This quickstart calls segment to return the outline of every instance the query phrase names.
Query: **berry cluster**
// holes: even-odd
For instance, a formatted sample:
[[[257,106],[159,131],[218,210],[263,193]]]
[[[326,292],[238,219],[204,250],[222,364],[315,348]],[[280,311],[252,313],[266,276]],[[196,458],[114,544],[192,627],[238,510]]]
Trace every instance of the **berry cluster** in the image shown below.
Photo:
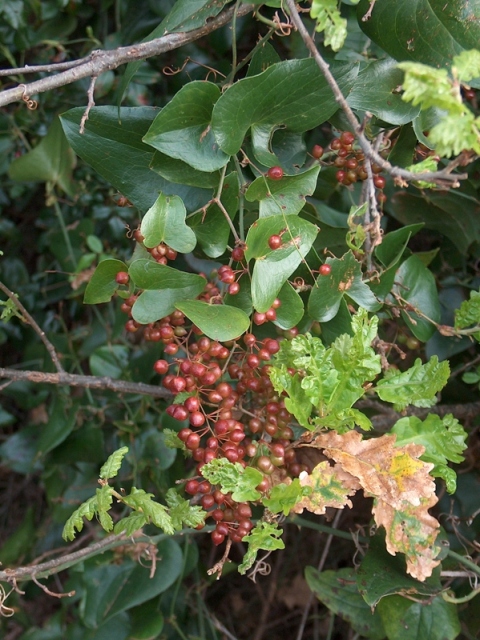
[[[150,248],[145,247],[146,249],[156,261],[160,264],[166,265],[169,261],[175,260],[177,256],[177,252],[163,242],[158,245],[154,247]],[[139,229],[136,229],[133,234],[134,239],[140,244],[143,244],[144,238]]]

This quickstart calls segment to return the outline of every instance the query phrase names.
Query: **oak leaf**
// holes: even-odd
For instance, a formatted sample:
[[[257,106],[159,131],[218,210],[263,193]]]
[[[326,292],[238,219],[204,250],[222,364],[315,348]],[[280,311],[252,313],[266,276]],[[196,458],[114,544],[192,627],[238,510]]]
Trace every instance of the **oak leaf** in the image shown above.
[[[433,465],[419,460],[425,450],[423,446],[412,443],[395,447],[396,435],[390,435],[364,440],[360,433],[353,431],[342,434],[331,431],[317,436],[309,445],[323,450],[323,454],[337,463],[333,468],[323,462],[316,467],[308,481],[314,488],[313,494],[296,505],[295,509],[301,507],[309,509],[309,503],[315,513],[322,513],[325,487],[343,485],[344,502],[339,507],[349,503],[348,497],[354,488],[363,488],[366,496],[375,498],[373,513],[376,524],[386,527],[387,549],[392,556],[399,552],[405,553],[408,573],[420,580],[425,580],[439,563],[434,557],[433,545],[439,529],[438,521],[427,513],[437,500],[434,481],[430,475]],[[318,506],[315,496],[315,485],[318,485],[321,496]],[[300,479],[301,483],[307,483],[306,477]],[[342,491],[338,489],[339,503]],[[324,506],[336,506],[330,502]],[[340,471],[347,475],[340,476]],[[325,478],[317,479],[324,474]]]

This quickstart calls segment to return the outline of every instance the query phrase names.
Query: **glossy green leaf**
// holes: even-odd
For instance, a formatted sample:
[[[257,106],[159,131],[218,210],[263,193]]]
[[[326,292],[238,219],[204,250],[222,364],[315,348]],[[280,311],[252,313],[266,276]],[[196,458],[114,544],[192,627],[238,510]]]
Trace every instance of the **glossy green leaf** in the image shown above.
[[[411,306],[412,309],[417,309],[422,315],[417,314],[414,310],[402,311],[402,317],[411,331],[419,340],[426,341],[435,333],[435,327],[430,320],[436,323],[440,323],[440,305],[434,276],[424,265],[418,256],[413,255],[402,263],[395,276],[395,283],[393,291],[396,298]]]
[[[311,317],[321,322],[326,322],[335,317],[340,306],[342,299],[346,295],[362,307],[371,311],[377,310],[380,306],[372,292],[362,279],[361,265],[354,257],[350,250],[340,259],[329,259],[325,262],[331,266],[331,273],[327,276],[319,275],[311,292],[308,304],[308,311]]]
[[[91,375],[98,376],[107,376],[111,378],[117,379],[121,378],[128,366],[130,353],[128,348],[123,345],[104,345],[96,349],[90,356],[89,363]]]
[[[298,214],[304,206],[307,195],[312,195],[315,190],[320,166],[314,166],[303,173],[291,176],[285,176],[280,180],[272,180],[267,177],[262,176],[258,178],[250,185],[245,194],[245,198],[250,202],[259,201],[260,205],[260,218],[284,214],[288,215],[293,214]]]
[[[264,42],[261,47],[257,49],[252,58],[248,68],[247,77],[249,77],[260,74],[273,64],[280,62],[280,58],[274,47],[268,42]]]
[[[363,637],[375,640],[383,640],[385,633],[379,614],[372,613],[371,609],[360,594],[357,587],[355,570],[350,568],[344,568],[337,571],[320,571],[308,565],[305,570],[305,578],[310,588],[315,595],[330,611],[346,620],[357,633]]]
[[[142,139],[159,110],[149,107],[123,108],[119,112],[117,108],[111,106],[91,108],[84,134],[79,134],[79,124],[85,110],[83,107],[72,109],[61,116],[61,122],[70,145],[78,155],[143,212],[147,211],[157,199],[159,192],[169,195],[177,195],[182,198],[188,210],[193,210],[206,203],[210,197],[210,191],[168,182],[150,168],[154,154],[152,147],[143,143]]]
[[[369,38],[396,60],[412,60],[440,68],[451,65],[454,56],[466,49],[476,48],[480,39],[480,8],[476,1],[453,0],[446,3],[442,0],[412,0],[408,3],[397,0],[382,0],[376,3],[370,19],[366,21],[361,21],[370,6],[369,0],[361,0],[357,9],[359,25]]]
[[[161,22],[142,42],[147,42],[157,38],[161,37],[167,33],[182,32],[189,31],[200,27],[210,19],[218,15],[225,5],[230,0],[177,0],[172,6],[170,11]],[[131,80],[141,66],[142,61],[129,63],[122,78],[117,94],[117,101],[119,105],[122,101],[123,96]]]
[[[208,187],[213,188],[219,184],[220,172],[208,172],[195,169],[184,161],[176,159],[158,151],[154,153],[150,168],[166,180],[175,183],[204,188]]]
[[[309,251],[318,232],[318,227],[300,218],[293,216],[272,216],[258,221],[256,226],[251,227],[247,236],[247,250],[246,255],[256,254],[256,261],[253,269],[252,280],[252,300],[254,308],[260,312],[266,312],[271,306],[285,282],[300,264]],[[271,250],[268,245],[268,239],[272,233],[281,233],[284,244],[279,249]]]
[[[77,419],[77,412],[79,405],[78,401],[73,402],[68,396],[59,393],[55,395],[50,411],[47,424],[42,427],[41,434],[37,442],[37,452],[40,457],[51,451],[60,444],[66,440],[75,427]]]
[[[425,638],[437,638],[443,640],[454,640],[459,636],[461,629],[457,606],[447,602],[440,596],[421,602],[414,602],[410,599],[403,598],[399,596],[391,596],[382,600],[378,606],[378,612],[383,623],[388,640],[425,640]]]
[[[231,306],[210,304],[201,301],[193,300],[184,300],[176,303],[175,307],[181,311],[206,335],[212,339],[222,341],[227,341],[237,338],[246,331],[250,323],[249,317],[240,309]]]
[[[412,125],[408,124],[401,127],[397,140],[390,152],[388,156],[388,161],[392,164],[404,168],[412,164],[414,159],[415,150],[418,143],[417,136]],[[416,119],[418,122],[418,117]]]
[[[162,630],[164,625],[164,619],[157,599],[153,599],[132,609],[130,613],[132,628],[129,637],[133,640],[151,640],[158,637]]]
[[[181,253],[189,253],[195,248],[196,242],[196,237],[192,230],[185,224],[186,211],[185,207],[181,199],[177,196],[167,196],[160,194],[154,204],[147,212],[142,220],[140,231],[144,237],[144,245],[148,248],[152,248],[163,242],[175,250]]]
[[[212,203],[205,212],[203,211],[196,214],[189,219],[189,225],[193,230],[202,249],[209,258],[216,258],[224,254],[230,237],[231,229],[224,213],[216,203]],[[221,202],[228,214],[232,222],[235,218],[238,210],[239,196],[239,182],[237,172],[232,172],[225,177],[221,197]]]
[[[396,125],[403,125],[412,121],[420,113],[420,107],[407,103],[403,100],[399,89],[403,79],[403,72],[398,69],[396,61],[391,58],[371,62],[358,75],[348,99],[350,107],[362,112],[368,111],[372,113],[378,118],[386,122]]]
[[[156,571],[151,578],[149,569],[132,560],[125,560],[121,565],[105,565],[86,569],[83,575],[85,587],[85,605],[83,619],[86,626],[90,628],[96,628],[103,622],[124,611],[148,601],[168,589],[179,576],[182,566],[182,554],[179,545],[171,538],[158,543],[157,548]]]
[[[296,326],[300,321],[304,314],[304,307],[303,300],[290,283],[286,282],[280,290],[277,296],[281,302],[281,306],[276,310],[277,316],[275,324],[282,329],[289,329]]]
[[[229,161],[229,155],[224,153],[219,147],[210,126],[213,107],[220,95],[220,90],[215,84],[202,81],[194,81],[185,85],[161,111],[156,117],[142,140],[167,155],[185,162],[200,171],[215,171],[223,167]]]
[[[212,130],[221,149],[230,156],[236,154],[241,147],[245,136],[251,125],[269,125],[272,131],[281,125],[294,132],[301,132],[311,129],[325,121],[337,110],[338,106],[331,91],[313,59],[286,61],[274,64],[261,74],[238,81],[224,92],[215,105],[212,116]],[[330,68],[338,83],[343,94],[348,95],[359,68],[355,65],[348,65],[333,63]]]
[[[421,230],[424,225],[421,223],[413,225],[409,225],[388,233],[383,236],[381,244],[375,248],[375,255],[381,262],[387,268],[396,264],[401,257],[411,237]]]
[[[157,263],[153,260],[149,259],[140,259],[133,261],[129,268],[129,274],[136,286],[142,289],[181,289],[191,287],[198,291],[197,295],[202,291],[206,283],[206,281],[204,277],[186,272],[180,271],[171,267]]]
[[[120,272],[125,272],[129,269],[123,261],[112,259],[108,259],[100,262],[86,287],[84,298],[84,304],[97,304],[105,302],[109,302],[119,286],[114,277]]]
[[[37,182],[49,182],[59,186],[64,191],[72,197],[75,192],[75,186],[72,180],[72,172],[75,165],[75,157],[69,145],[61,126],[59,119],[55,117],[46,135],[35,148],[16,159],[10,164],[9,175],[11,179],[20,181]]]
[[[383,597],[395,594],[417,594],[421,596],[431,596],[440,592],[441,588],[437,570],[434,575],[423,582],[418,581],[406,574],[405,559],[400,555],[393,556],[388,553],[385,546],[385,540],[383,534],[378,534],[371,538],[368,551],[363,558],[357,572],[356,581],[358,589],[366,604],[370,607],[375,607]]]

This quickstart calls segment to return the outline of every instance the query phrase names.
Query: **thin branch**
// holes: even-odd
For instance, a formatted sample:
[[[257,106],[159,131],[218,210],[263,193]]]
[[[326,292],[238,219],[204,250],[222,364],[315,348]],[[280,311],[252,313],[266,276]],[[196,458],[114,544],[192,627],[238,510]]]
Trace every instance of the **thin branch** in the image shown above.
[[[70,69],[74,67],[79,66],[92,59],[96,52],[92,52],[87,56],[80,59],[42,65],[26,65],[22,67],[7,69],[0,69],[0,77],[6,76],[10,77],[15,75],[24,74],[28,74],[44,72],[51,73]]]
[[[221,13],[201,27],[188,32],[170,33],[150,41],[106,51],[100,50],[92,52],[88,58],[80,64],[55,75],[48,76],[28,84],[6,90],[0,93],[0,107],[19,101],[26,92],[30,96],[70,84],[83,78],[96,76],[130,62],[144,60],[178,48],[209,34],[230,22],[235,12],[235,6]],[[237,16],[243,16],[255,10],[255,5],[246,4],[239,7],[237,11]]]
[[[416,174],[401,168],[393,166],[375,151],[363,132],[361,125],[340,89],[326,62],[317,49],[314,42],[303,23],[296,7],[295,0],[285,0],[293,23],[310,52],[325,78],[333,93],[336,101],[342,109],[348,121],[356,135],[360,146],[365,154],[367,156],[391,175],[404,181],[415,181],[422,180],[434,182],[439,185],[454,187],[460,186],[459,180],[468,178],[467,174],[453,174],[449,173],[457,166],[451,163],[442,171]]]
[[[144,383],[121,380],[117,380],[107,377],[102,377],[83,375],[71,374],[64,372],[54,373],[50,373],[35,371],[24,371],[12,369],[0,368],[0,379],[9,379],[13,381],[28,381],[40,384],[49,384],[62,385],[86,388],[108,390],[120,393],[127,393],[143,395],[147,395],[158,398],[172,398],[172,394],[167,390],[159,386],[149,385]]]
[[[59,374],[63,374],[64,370],[61,364],[53,344],[49,341],[45,333],[26,309],[17,296],[11,291],[0,281],[0,290],[3,291],[20,312],[24,322],[31,325],[44,344]]]
[[[94,90],[97,77],[94,74],[91,78],[89,89],[87,91],[88,103],[85,111],[81,119],[79,131],[80,134],[84,134],[85,124],[89,117],[90,110],[95,106],[94,97]]]
[[[46,587],[46,586],[39,582],[35,576],[36,575],[32,575],[31,577],[34,583],[44,591],[47,595],[58,598],[72,597],[75,595],[75,591],[71,591],[66,593],[59,593],[53,592]]]

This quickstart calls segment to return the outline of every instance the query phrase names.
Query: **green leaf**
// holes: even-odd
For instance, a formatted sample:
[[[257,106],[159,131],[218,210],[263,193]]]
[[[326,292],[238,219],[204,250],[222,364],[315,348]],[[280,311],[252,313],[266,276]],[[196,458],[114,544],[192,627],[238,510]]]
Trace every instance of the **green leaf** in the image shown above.
[[[85,609],[82,618],[85,626],[89,629],[95,629],[105,621],[110,621],[122,611],[126,611],[143,603],[153,599],[168,589],[180,575],[182,570],[182,552],[177,542],[171,538],[157,542],[156,571],[150,576],[150,566],[144,566],[135,560],[123,559],[122,564],[87,564],[82,574]],[[98,634],[97,639],[105,636]]]
[[[97,499],[95,495],[80,505],[68,519],[64,527],[62,534],[62,538],[66,541],[73,541],[75,537],[75,529],[79,532],[81,532],[83,528],[83,520],[84,516],[88,520],[92,520],[97,508]]]
[[[151,169],[170,182],[197,187],[208,187],[213,188],[218,185],[220,177],[220,171],[208,172],[195,169],[185,162],[171,157],[158,151],[154,153],[150,167]]]
[[[474,49],[462,52],[454,58],[454,68],[456,76],[463,83],[467,83],[472,79],[480,77],[480,51]]]
[[[361,21],[370,6],[369,0],[361,0],[357,9],[359,25],[369,38],[396,60],[413,60],[441,68],[450,67],[454,57],[465,49],[476,48],[480,39],[480,13],[476,2],[464,2],[460,0],[452,0],[446,4],[441,0],[412,0],[408,2],[399,2],[395,0],[381,0],[375,4],[371,18],[366,21]]]
[[[471,290],[470,294],[470,298],[462,303],[459,309],[455,310],[455,328],[460,329],[471,328],[469,327],[480,325],[480,292]],[[480,331],[478,334],[474,334],[474,336],[477,340],[480,339]]]
[[[295,478],[289,485],[281,483],[272,487],[268,498],[264,498],[262,502],[272,513],[282,512],[285,516],[289,515],[292,508],[300,501],[304,494],[304,489],[300,484],[299,478]]]
[[[337,571],[320,571],[308,565],[305,570],[305,577],[309,587],[315,595],[330,611],[346,620],[357,633],[363,637],[375,640],[381,640],[385,639],[385,632],[379,614],[373,614],[371,609],[361,596],[357,587],[355,570],[350,568],[344,568]]]
[[[58,186],[69,195],[73,196],[76,190],[75,184],[72,180],[72,172],[75,165],[75,157],[69,145],[61,126],[60,120],[56,117],[53,121],[46,135],[35,148],[12,162],[9,168],[9,175],[11,179],[20,181],[37,182],[48,182]]]
[[[109,485],[105,485],[96,490],[97,507],[96,508],[98,518],[102,528],[109,533],[113,528],[113,521],[108,512],[111,507],[113,500],[112,489]]]
[[[184,300],[176,303],[175,307],[181,311],[206,335],[210,338],[215,340],[224,341],[232,340],[242,335],[249,328],[250,321],[245,312],[240,309],[231,306],[211,304],[195,300]]]
[[[24,556],[26,552],[30,550],[34,544],[36,539],[37,527],[35,520],[35,512],[33,506],[29,506],[20,524],[16,526],[14,531],[8,538],[3,540],[0,549],[0,561],[3,566],[9,566],[14,564]]]
[[[135,320],[143,324],[148,324],[166,316],[173,312],[178,301],[195,297],[203,291],[206,281],[204,277],[174,269],[165,265],[159,264],[152,260],[141,259],[133,262],[129,269],[129,274],[136,285],[142,289],[146,289],[138,298],[132,308],[132,315]]]
[[[57,393],[54,397],[50,411],[47,424],[43,426],[40,436],[36,444],[37,455],[43,456],[51,451],[67,439],[76,425],[79,405],[79,401],[73,401],[67,396]]]
[[[401,313],[405,322],[414,335],[421,341],[426,341],[435,333],[435,327],[433,323],[439,323],[441,318],[440,311],[440,306],[435,279],[431,271],[426,267],[418,256],[413,255],[402,263],[395,275],[395,284],[393,290],[394,298],[401,301],[401,305],[410,307],[408,311],[402,309]],[[417,314],[415,310],[419,311],[422,315]]]
[[[160,528],[168,535],[172,535],[175,531],[170,517],[165,506],[153,500],[153,494],[147,493],[143,490],[132,487],[131,493],[127,496],[123,496],[123,502],[136,511],[144,515],[151,523]]]
[[[147,42],[157,38],[161,37],[167,33],[184,32],[192,30],[202,26],[210,19],[218,15],[225,5],[230,0],[177,0],[172,6],[170,11],[162,21],[142,42]],[[129,63],[120,84],[117,95],[118,104],[120,104],[124,94],[131,80],[138,70],[143,61]]]
[[[264,522],[259,522],[251,531],[249,535],[243,538],[242,542],[248,544],[248,549],[241,563],[238,568],[239,573],[243,575],[254,563],[259,550],[272,551],[285,548],[283,541],[277,538],[282,534],[282,530],[278,528],[278,524],[272,524]]]
[[[326,262],[331,268],[331,273],[327,276],[319,275],[309,297],[308,308],[309,313],[312,318],[321,322],[327,322],[336,316],[342,299],[346,295],[362,307],[371,311],[376,311],[381,306],[368,286],[363,281],[362,277],[361,264],[355,259],[354,254],[350,251],[340,258],[328,258]]]
[[[396,125],[403,125],[412,121],[420,113],[420,107],[405,103],[398,88],[402,85],[403,73],[397,67],[396,61],[391,58],[384,59],[372,62],[360,71],[348,99],[350,107],[362,112],[368,111],[372,113],[378,118],[386,122]]]
[[[315,190],[320,167],[315,166],[302,173],[291,176],[285,176],[280,180],[272,180],[264,176],[260,176],[250,185],[245,194],[246,200],[251,202],[256,201],[260,201],[260,218],[271,216],[277,216],[282,214],[289,215],[298,214],[304,206],[307,195],[312,195]]]
[[[427,229],[432,229],[449,238],[461,255],[466,254],[472,243],[480,241],[480,230],[477,222],[478,208],[476,191],[467,183],[460,190],[438,193],[432,190],[420,196],[404,191],[397,191],[390,200],[390,207],[389,211],[401,224],[423,223]],[[462,215],[457,214],[461,211]]]
[[[118,108],[111,106],[91,108],[84,134],[79,134],[79,123],[85,111],[84,107],[72,109],[61,116],[61,122],[70,145],[78,155],[127,198],[142,212],[147,211],[157,199],[159,192],[169,195],[177,195],[182,198],[188,210],[194,210],[206,203],[211,197],[211,191],[168,182],[150,168],[154,154],[153,148],[141,141],[154,118],[158,114],[158,110],[150,107],[122,108],[119,113]]]
[[[222,493],[232,493],[232,499],[236,502],[253,501],[258,500],[261,496],[260,492],[255,489],[260,483],[263,477],[260,471],[252,467],[243,468],[239,463],[232,463],[223,458],[213,460],[202,467],[202,475],[210,482],[216,485],[220,485]]]
[[[378,382],[375,388],[377,394],[381,400],[392,403],[396,411],[401,411],[409,405],[420,407],[429,407],[434,405],[436,401],[436,394],[444,387],[448,380],[450,372],[448,361],[438,362],[437,356],[432,356],[428,362],[423,365],[419,358],[415,361],[414,365],[404,372],[394,372]]]
[[[136,531],[140,529],[144,526],[149,522],[148,518],[143,514],[134,512],[128,516],[120,520],[115,524],[114,529],[114,533],[117,534],[124,532],[126,536],[130,536]]]
[[[189,220],[189,224],[195,234],[202,249],[209,258],[216,258],[223,255],[226,249],[230,235],[231,229],[224,213],[216,203],[212,203],[207,210],[198,213],[192,216]],[[237,171],[227,174],[225,178],[221,195],[221,202],[228,214],[232,222],[234,220],[238,210],[239,196],[239,181]]]
[[[397,435],[396,446],[403,446],[411,442],[425,446],[425,452],[419,458],[425,462],[434,464],[434,468],[429,473],[435,477],[442,477],[445,481],[448,492],[453,494],[456,490],[456,473],[446,465],[448,461],[459,463],[463,462],[464,458],[462,454],[466,447],[465,441],[468,435],[456,418],[449,414],[442,418],[434,414],[429,414],[423,422],[415,416],[404,417],[397,421],[389,433]]]
[[[408,225],[387,234],[383,236],[381,244],[375,248],[375,255],[382,263],[386,269],[394,265],[400,260],[411,237],[420,231],[424,225],[421,223],[413,225]]]
[[[212,116],[212,130],[221,150],[230,155],[234,155],[240,150],[245,136],[251,125],[270,125],[272,131],[282,125],[292,131],[299,133],[309,130],[324,122],[334,114],[338,107],[332,92],[313,59],[283,61],[272,65],[261,74],[240,80],[226,90],[216,102]],[[332,62],[330,68],[343,94],[347,96],[359,69],[356,65],[344,65]]]
[[[194,232],[185,224],[186,210],[182,200],[177,196],[170,197],[160,194],[156,201],[147,212],[142,220],[140,229],[144,239],[144,245],[148,248],[152,248],[163,242],[176,251],[183,253],[190,253],[196,247],[196,237]]]
[[[115,279],[116,273],[129,271],[127,265],[122,261],[114,259],[105,259],[96,268],[85,290],[84,299],[84,304],[97,304],[105,302],[109,302],[119,286]]]
[[[256,258],[252,276],[252,299],[254,308],[261,313],[268,310],[289,276],[295,271],[310,249],[318,232],[318,228],[309,222],[295,216],[276,215],[261,219],[250,227],[246,240],[247,248],[245,255],[247,260]],[[269,249],[268,240],[272,234],[282,235],[283,245],[275,250]]]
[[[92,353],[89,359],[89,364],[91,375],[98,376],[107,376],[111,378],[118,379],[122,376],[128,367],[130,355],[129,349],[125,346],[121,345],[106,345],[98,348]]]
[[[335,51],[339,51],[344,44],[347,34],[347,20],[341,16],[336,0],[313,0],[310,14],[313,19],[316,19],[316,31],[324,32],[324,42],[325,46],[330,46]]]
[[[117,474],[121,466],[123,459],[128,452],[128,447],[122,447],[111,454],[107,460],[101,468],[99,475],[100,479],[107,480],[116,477]]]
[[[169,508],[169,514],[172,520],[172,524],[175,530],[180,531],[185,527],[183,526],[194,528],[201,524],[203,524],[207,515],[205,511],[199,506],[191,505],[189,501],[182,498],[175,489],[171,488],[166,493],[165,499]]]
[[[156,117],[143,139],[144,142],[167,155],[185,162],[194,168],[203,171],[215,171],[225,166],[229,159],[229,155],[223,152],[219,147],[210,126],[213,108],[220,95],[220,89],[213,83],[202,81],[194,81],[185,85],[161,111]]]
[[[378,606],[378,612],[384,625],[385,631],[389,640],[423,640],[427,637],[445,640],[455,640],[461,632],[461,628],[456,605],[445,601],[440,595],[423,603],[417,602],[398,596],[391,596],[382,600]]]
[[[281,302],[281,306],[276,310],[277,316],[274,324],[282,329],[289,329],[296,326],[301,320],[304,314],[304,307],[303,300],[290,283],[286,282],[280,290],[277,296]]]
[[[367,552],[363,558],[357,572],[356,581],[357,587],[365,602],[371,608],[375,608],[382,598],[396,594],[417,594],[421,596],[433,596],[440,592],[442,588],[437,569],[433,576],[422,582],[407,575],[405,571],[405,559],[400,555],[393,556],[388,553],[385,546],[385,540],[383,534],[376,533],[371,539]]]
[[[263,43],[261,47],[256,50],[252,58],[248,68],[247,77],[249,77],[260,74],[273,64],[280,62],[280,58],[274,47],[268,42]]]

